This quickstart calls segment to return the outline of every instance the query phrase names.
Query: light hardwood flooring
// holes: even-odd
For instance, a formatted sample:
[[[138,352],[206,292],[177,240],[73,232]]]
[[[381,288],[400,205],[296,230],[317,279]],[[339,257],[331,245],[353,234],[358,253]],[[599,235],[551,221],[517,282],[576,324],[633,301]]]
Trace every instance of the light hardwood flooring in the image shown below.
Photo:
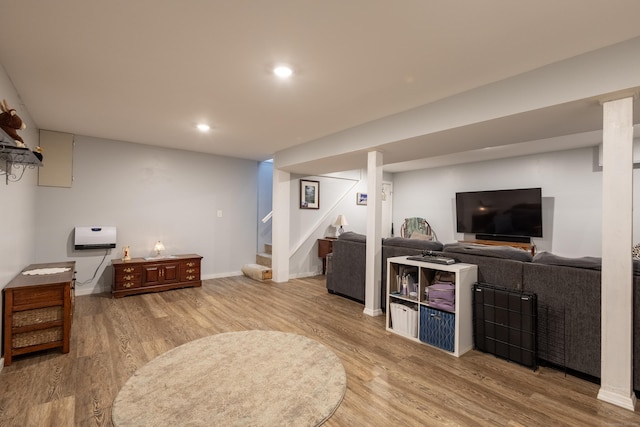
[[[111,426],[111,404],[119,390],[135,370],[162,353],[181,344],[216,333],[256,329],[275,330],[298,333],[319,341],[334,351],[342,360],[348,376],[348,387],[342,404],[325,426],[438,426],[442,425],[539,426],[617,426],[640,425],[640,415],[597,400],[598,386],[549,368],[540,368],[536,371],[473,350],[459,358],[389,333],[384,328],[384,318],[364,315],[362,305],[326,292],[324,276],[277,284],[238,277],[204,281],[203,288],[192,288],[113,299],[108,295],[80,296],[76,301],[70,353],[65,355],[55,351],[17,358],[0,372],[0,426]]]

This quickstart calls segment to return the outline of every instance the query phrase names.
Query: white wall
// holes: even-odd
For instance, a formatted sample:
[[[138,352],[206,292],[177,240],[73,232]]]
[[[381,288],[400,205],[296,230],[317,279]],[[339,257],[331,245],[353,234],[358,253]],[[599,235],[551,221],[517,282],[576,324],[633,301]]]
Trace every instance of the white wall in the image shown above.
[[[257,227],[258,233],[257,248],[257,252],[265,252],[265,244],[272,244],[272,223],[269,219],[265,224],[261,220],[272,211],[273,187],[273,161],[265,161],[259,163],[258,170],[258,222]]]
[[[419,216],[426,218],[436,231],[440,240],[446,243],[460,240],[465,236],[455,232],[455,193],[459,191],[470,191],[514,188],[541,187],[543,199],[543,239],[533,239],[539,250],[547,250],[563,256],[601,256],[601,233],[602,173],[594,164],[594,148],[580,149],[430,169],[394,174],[394,224],[400,224],[406,217]],[[640,240],[640,223],[635,228],[634,243]],[[640,173],[635,169],[634,175]]]
[[[26,169],[21,181],[5,184],[5,165],[3,161],[0,167],[0,232],[1,236],[0,241],[0,289],[4,288],[7,283],[26,266],[34,262],[34,247],[36,232],[36,218],[35,213],[37,173],[35,169]],[[4,69],[0,65],[0,100],[5,99],[11,108],[16,109],[17,113],[26,124],[27,128],[18,132],[29,148],[35,148],[38,144],[38,131],[28,112],[21,104],[19,96]],[[14,172],[20,173],[23,171],[13,168]]]
[[[340,213],[344,214],[349,224],[343,227],[345,231],[350,231],[366,234],[366,205],[356,205],[356,194],[361,191],[366,193],[367,179],[365,170],[356,170],[322,176],[303,176],[291,175],[290,228],[290,247],[291,251],[290,266],[290,278],[321,274],[322,268],[322,263],[317,251],[317,239],[326,236],[335,236],[335,228],[333,224]],[[300,179],[306,179],[320,182],[320,204],[319,209],[300,209]]]
[[[160,239],[166,247],[166,254],[196,253],[203,256],[202,269],[203,278],[217,277],[240,274],[242,264],[255,262],[257,211],[257,162],[95,138],[76,136],[73,161],[74,179],[72,188],[37,187],[36,262],[76,260],[77,282],[91,281],[76,288],[79,294],[110,291],[112,278],[109,260],[121,257],[123,245],[130,245],[132,258],[150,256],[155,242]],[[112,225],[117,227],[117,248],[109,251],[103,264],[98,268],[106,250],[73,250],[73,232],[74,226]],[[96,280],[90,281],[97,268]],[[221,210],[222,218],[216,215]]]

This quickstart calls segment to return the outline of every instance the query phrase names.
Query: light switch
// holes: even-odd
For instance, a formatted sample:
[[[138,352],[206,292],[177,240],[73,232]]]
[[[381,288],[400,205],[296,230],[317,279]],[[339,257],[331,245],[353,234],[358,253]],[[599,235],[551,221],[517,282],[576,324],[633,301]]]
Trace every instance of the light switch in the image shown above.
[[[220,218],[223,216],[222,210],[217,210],[217,217]]]

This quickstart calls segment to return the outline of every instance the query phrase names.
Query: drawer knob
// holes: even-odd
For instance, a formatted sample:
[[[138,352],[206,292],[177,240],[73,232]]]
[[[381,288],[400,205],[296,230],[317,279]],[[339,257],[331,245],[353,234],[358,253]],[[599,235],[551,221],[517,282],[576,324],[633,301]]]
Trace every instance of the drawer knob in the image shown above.
[[[123,271],[127,273],[130,273],[134,271],[134,268],[132,267],[127,267],[129,268],[124,268]]]
[[[187,268],[186,273],[194,273],[195,271],[195,269],[188,269]]]
[[[189,280],[193,280],[197,277],[193,275],[193,276],[191,275],[189,276],[187,276],[186,279]]]
[[[187,262],[186,265],[190,267],[196,266],[195,265],[195,263],[193,262]]]
[[[126,275],[122,278],[124,278],[124,280],[132,280],[134,277],[134,275]]]
[[[123,287],[126,288],[130,288],[134,286],[135,284],[132,282],[125,282],[127,283],[123,283]]]

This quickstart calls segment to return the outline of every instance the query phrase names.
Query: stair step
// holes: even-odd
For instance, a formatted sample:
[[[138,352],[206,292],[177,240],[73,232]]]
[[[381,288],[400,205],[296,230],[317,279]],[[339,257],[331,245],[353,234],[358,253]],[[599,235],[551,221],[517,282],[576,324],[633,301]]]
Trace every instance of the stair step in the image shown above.
[[[242,267],[243,274],[255,280],[263,281],[264,280],[268,280],[272,279],[272,270],[266,266],[255,264],[247,264]]]
[[[258,253],[256,256],[256,264],[257,264],[271,268],[272,266],[272,255],[268,253]]]
[[[265,253],[270,254],[272,254],[272,244],[270,243],[265,243],[264,247],[265,251]]]

